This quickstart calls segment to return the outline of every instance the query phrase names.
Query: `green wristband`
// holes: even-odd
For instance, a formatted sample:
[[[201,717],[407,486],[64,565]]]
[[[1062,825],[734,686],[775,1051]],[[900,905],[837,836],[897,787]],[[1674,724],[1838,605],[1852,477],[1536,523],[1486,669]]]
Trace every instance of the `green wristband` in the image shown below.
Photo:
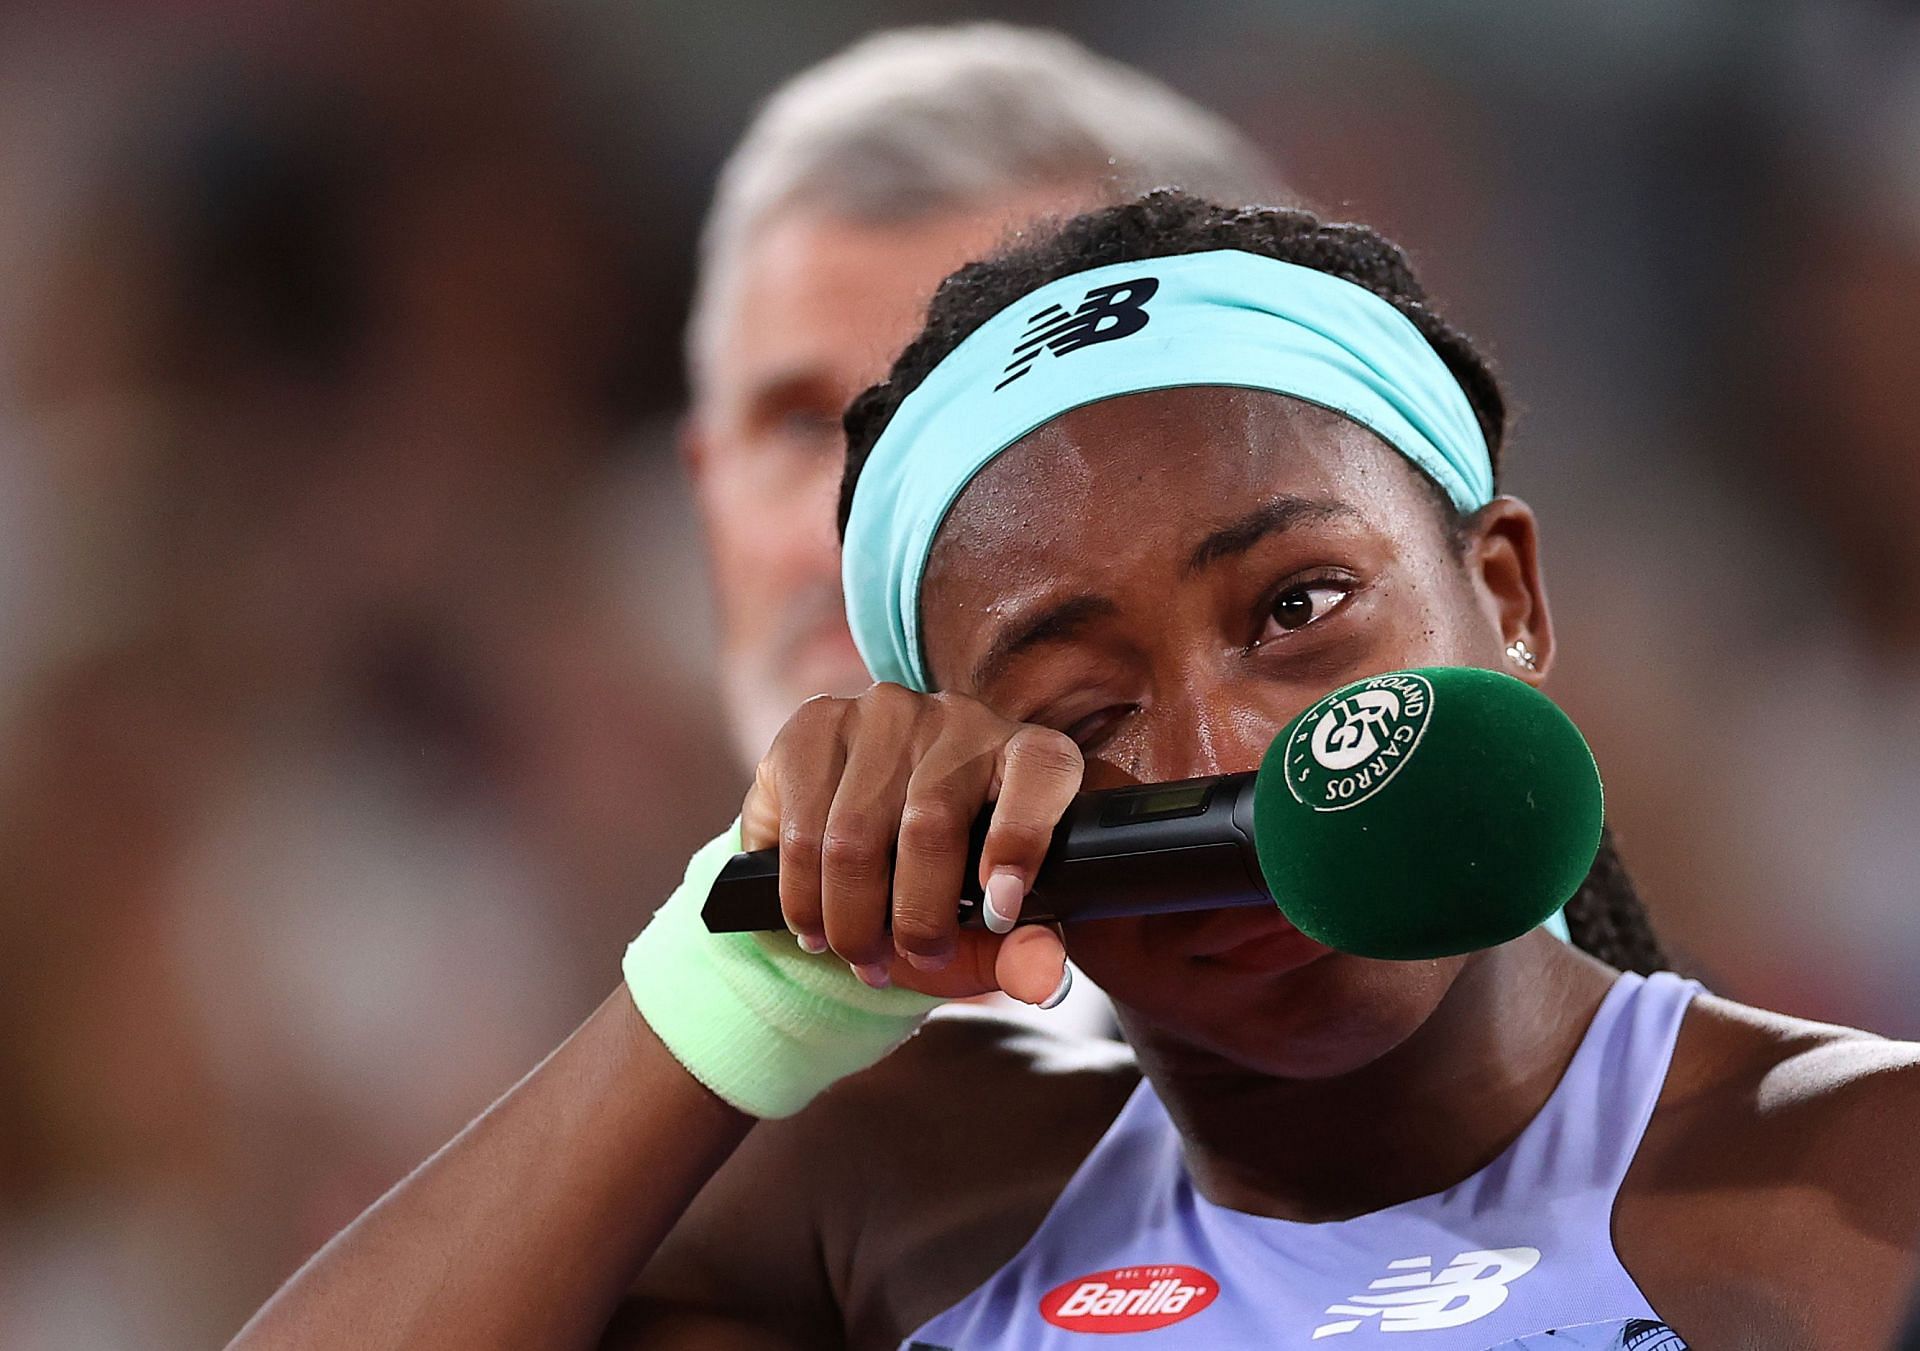
[[[912,1034],[926,1013],[944,1001],[912,991],[868,988],[839,957],[804,953],[790,934],[711,934],[699,915],[712,884],[728,859],[742,848],[738,821],[695,854],[679,887],[627,949],[622,970],[636,1007],[671,1053],[708,1089],[751,1116],[770,1118],[793,1115],[833,1082],[872,1065]]]

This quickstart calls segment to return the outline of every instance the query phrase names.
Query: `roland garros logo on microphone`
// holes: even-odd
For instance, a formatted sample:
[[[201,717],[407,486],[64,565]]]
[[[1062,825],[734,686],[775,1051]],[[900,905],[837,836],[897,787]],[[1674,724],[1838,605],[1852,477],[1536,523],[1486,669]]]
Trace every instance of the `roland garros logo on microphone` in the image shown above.
[[[1317,811],[1337,811],[1359,804],[1379,791],[1411,757],[1425,732],[1433,704],[1433,688],[1423,676],[1404,672],[1370,678],[1345,687],[1325,697],[1297,721],[1286,748],[1287,785],[1297,801]]]
[[[1152,1331],[1192,1317],[1210,1305],[1220,1293],[1219,1283],[1205,1271],[1182,1265],[1156,1265],[1096,1271],[1055,1286],[1041,1299],[1040,1312],[1046,1321],[1065,1330],[1081,1333],[1128,1333]]]

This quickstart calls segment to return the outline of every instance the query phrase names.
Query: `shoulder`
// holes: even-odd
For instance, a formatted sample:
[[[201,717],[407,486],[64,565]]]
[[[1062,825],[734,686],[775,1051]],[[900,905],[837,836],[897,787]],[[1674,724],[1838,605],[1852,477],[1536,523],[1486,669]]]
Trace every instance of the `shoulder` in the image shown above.
[[[1682,1034],[1663,1111],[1691,1112],[1741,1126],[1740,1137],[1780,1148],[1762,1151],[1767,1159],[1794,1159],[1798,1176],[1809,1182],[1825,1172],[1848,1177],[1878,1171],[1880,1188],[1907,1183],[1910,1209],[1920,1212],[1920,1158],[1906,1158],[1920,1121],[1920,1044],[1891,1040],[1868,1032],[1789,1017],[1703,993],[1695,1001]]]
[[[1669,1076],[1616,1218],[1622,1237],[1631,1226],[1639,1251],[1662,1253],[1659,1265],[1725,1304],[1769,1308],[1777,1322],[1802,1325],[1814,1344],[1885,1341],[1905,1300],[1914,1256],[1920,1252],[1920,1157],[1911,1146],[1920,1131],[1920,1045],[1777,1014],[1706,994],[1697,997],[1682,1028]]]
[[[1703,1103],[1728,1123],[1728,1137],[1747,1141],[1753,1175],[1775,1189],[1798,1188],[1830,1205],[1833,1222],[1863,1237],[1911,1251],[1920,1246],[1920,1155],[1912,1147],[1920,1132],[1920,1045],[1887,1039],[1868,1032],[1793,1018],[1703,995],[1698,1020],[1724,1054],[1723,1078],[1703,1093]]]
[[[953,1008],[931,1018],[914,1037],[873,1068],[841,1082],[793,1118],[760,1123],[691,1207],[640,1284],[643,1292],[691,1298],[693,1303],[784,1318],[801,1308],[828,1342],[893,1341],[962,1296],[1016,1253],[1139,1081],[1128,1047],[1106,1039],[1062,1037],[979,1010]],[[918,1267],[923,1278],[899,1281],[901,1271]]]

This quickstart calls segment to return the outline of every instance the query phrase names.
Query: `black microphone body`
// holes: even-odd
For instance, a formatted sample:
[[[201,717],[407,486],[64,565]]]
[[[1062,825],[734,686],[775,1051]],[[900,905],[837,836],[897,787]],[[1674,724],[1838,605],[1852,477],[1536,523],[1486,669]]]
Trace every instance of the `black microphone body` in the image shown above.
[[[1261,871],[1253,833],[1255,772],[1083,792],[1076,796],[1053,833],[1051,846],[1022,907],[1021,922],[1086,920],[1121,915],[1275,904]],[[770,849],[737,855],[721,870],[701,914],[710,932],[772,931],[784,928],[778,894],[778,850]],[[971,836],[960,914],[963,926],[980,926],[979,865],[991,807],[977,817]]]
[[[1338,951],[1376,959],[1425,960],[1493,947],[1537,928],[1574,895],[1587,875],[1601,840],[1605,798],[1592,754],[1573,722],[1546,697],[1513,676],[1471,667],[1434,667],[1367,677],[1331,692],[1298,715],[1267,750],[1260,771],[1081,793],[1062,819],[1020,914],[1022,921],[1075,921],[1117,916],[1274,904],[1303,934]],[[722,871],[703,912],[710,931],[780,930],[776,851],[736,856]],[[978,868],[988,819],[975,823],[960,912],[963,923],[979,924]]]

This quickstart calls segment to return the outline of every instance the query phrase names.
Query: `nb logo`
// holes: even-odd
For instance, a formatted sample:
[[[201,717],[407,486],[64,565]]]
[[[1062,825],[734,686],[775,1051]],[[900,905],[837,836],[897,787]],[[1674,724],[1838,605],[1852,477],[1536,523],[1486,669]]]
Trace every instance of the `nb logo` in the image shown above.
[[[1432,1271],[1432,1257],[1422,1256],[1387,1263],[1391,1274],[1371,1282],[1367,1291],[1330,1306],[1324,1313],[1333,1318],[1313,1331],[1313,1340],[1352,1332],[1376,1317],[1381,1332],[1411,1332],[1458,1327],[1491,1314],[1506,1302],[1511,1284],[1534,1269],[1542,1258],[1538,1249],[1528,1247],[1463,1252],[1439,1272]]]
[[[1158,280],[1148,276],[1091,289],[1076,310],[1070,312],[1056,302],[1032,316],[995,392],[1023,377],[1044,351],[1060,358],[1087,346],[1131,336],[1146,326],[1150,318],[1143,306],[1158,291]]]

